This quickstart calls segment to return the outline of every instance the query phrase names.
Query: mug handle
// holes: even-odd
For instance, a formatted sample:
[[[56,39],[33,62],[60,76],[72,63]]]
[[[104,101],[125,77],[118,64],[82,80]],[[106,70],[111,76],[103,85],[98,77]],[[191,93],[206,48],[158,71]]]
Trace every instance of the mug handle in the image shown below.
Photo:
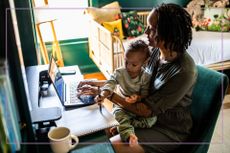
[[[71,142],[72,140],[73,138],[75,141],[75,143],[73,144],[71,143],[70,145],[70,149],[73,149],[75,146],[76,148],[76,146],[79,142],[79,140],[77,136],[71,134]]]

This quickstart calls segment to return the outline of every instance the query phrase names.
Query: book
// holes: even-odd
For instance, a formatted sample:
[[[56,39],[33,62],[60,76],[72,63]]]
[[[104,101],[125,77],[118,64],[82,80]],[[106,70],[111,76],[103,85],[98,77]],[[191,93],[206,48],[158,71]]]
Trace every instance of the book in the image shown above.
[[[4,149],[2,150],[6,150],[8,145],[9,145],[10,149],[11,152],[15,152],[19,150],[20,150],[20,146],[21,138],[19,123],[19,116],[14,93],[13,87],[10,80],[10,77],[8,68],[5,61],[5,63],[4,64],[0,64],[0,111],[1,115],[0,116],[0,121],[2,125],[3,128],[0,129],[1,133],[3,132],[6,138],[5,140],[6,144],[4,146],[4,141],[2,141],[3,145],[3,146],[0,147]]]
[[[66,111],[63,111],[61,119],[56,121],[57,126],[63,126],[68,127],[71,131],[71,133],[77,136],[81,136],[96,132],[101,130],[115,126],[118,126],[119,124],[116,120],[114,116],[109,112],[108,112],[106,108],[102,105],[102,114],[100,113],[98,104],[93,104],[95,105],[92,105],[75,109]]]
[[[0,148],[0,152],[5,153],[6,153],[10,152],[9,148],[9,144],[7,143],[7,139],[3,125],[3,119],[1,113],[2,115],[2,113],[0,108],[0,134],[1,132],[0,137],[1,142],[0,145],[1,143]],[[0,98],[1,100],[1,96]]]

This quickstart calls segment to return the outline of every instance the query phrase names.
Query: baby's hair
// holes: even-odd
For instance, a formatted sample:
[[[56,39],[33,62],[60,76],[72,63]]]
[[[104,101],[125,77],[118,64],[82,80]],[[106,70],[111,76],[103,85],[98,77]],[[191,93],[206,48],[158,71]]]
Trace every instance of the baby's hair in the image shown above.
[[[131,42],[127,50],[125,51],[128,52],[143,52],[141,53],[145,54],[145,58],[146,60],[149,56],[150,58],[150,53],[149,46],[142,40],[137,40],[132,42]]]

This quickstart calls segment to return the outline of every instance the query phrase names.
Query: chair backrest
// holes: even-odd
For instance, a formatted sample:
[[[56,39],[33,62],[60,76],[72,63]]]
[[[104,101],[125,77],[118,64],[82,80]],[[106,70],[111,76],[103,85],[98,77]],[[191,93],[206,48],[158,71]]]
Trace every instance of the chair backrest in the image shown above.
[[[197,81],[194,88],[192,96],[192,106],[193,127],[191,136],[188,141],[188,145],[182,145],[179,149],[179,150],[183,150],[187,152],[206,153],[208,150],[209,146],[213,133],[218,116],[221,108],[225,93],[228,86],[228,78],[225,74],[206,68],[201,66],[197,66],[198,74]]]

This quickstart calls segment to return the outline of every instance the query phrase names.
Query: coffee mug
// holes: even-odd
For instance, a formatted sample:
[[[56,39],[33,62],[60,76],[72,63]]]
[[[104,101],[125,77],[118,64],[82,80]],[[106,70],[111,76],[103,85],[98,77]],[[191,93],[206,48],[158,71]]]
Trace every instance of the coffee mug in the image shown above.
[[[48,137],[50,141],[51,148],[54,153],[66,153],[68,152],[76,146],[79,142],[79,141],[78,137],[72,134],[71,134],[70,130],[66,127],[57,127],[53,129],[51,129],[48,133]],[[76,143],[72,144],[72,140],[76,141],[74,142]]]

